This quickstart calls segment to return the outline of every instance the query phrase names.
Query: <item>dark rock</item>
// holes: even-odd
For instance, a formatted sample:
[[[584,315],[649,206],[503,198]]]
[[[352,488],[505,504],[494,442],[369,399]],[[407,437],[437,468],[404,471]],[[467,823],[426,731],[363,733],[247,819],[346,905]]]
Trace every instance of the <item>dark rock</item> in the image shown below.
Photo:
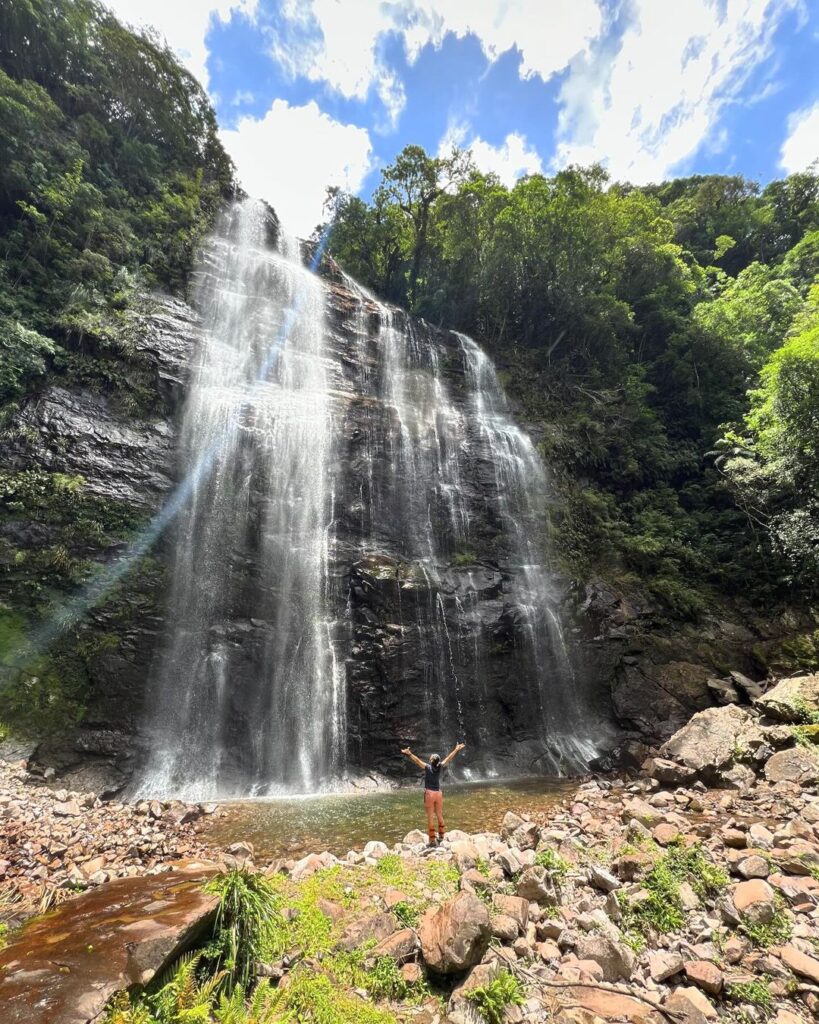
[[[202,893],[202,883],[214,872],[192,864],[189,869],[148,877],[117,880],[59,906],[47,916],[31,921],[0,954],[0,999],[3,1024],[86,1024],[102,1013],[107,1003],[116,993],[146,983],[196,941],[214,918],[218,897]]]

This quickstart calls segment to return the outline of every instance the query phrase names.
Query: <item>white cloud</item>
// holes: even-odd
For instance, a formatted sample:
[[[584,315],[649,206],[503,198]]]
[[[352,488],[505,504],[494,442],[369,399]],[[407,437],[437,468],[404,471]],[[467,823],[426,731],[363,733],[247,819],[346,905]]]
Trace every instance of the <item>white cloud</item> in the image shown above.
[[[546,10],[543,0],[397,0],[356,0],[352,17],[353,5],[335,0],[286,0],[283,8],[284,26],[271,41],[271,54],[292,73],[326,83],[347,98],[364,99],[373,87],[384,103],[392,126],[396,123],[405,101],[403,89],[382,58],[381,48],[391,32],[403,37],[411,63],[427,43],[440,47],[448,31],[460,38],[470,33],[477,37],[487,58],[492,61],[515,45],[521,52],[521,76],[538,75],[545,80],[566,67],[575,55],[586,51],[603,26],[601,7],[596,0],[551,0]]]
[[[789,174],[797,173],[806,170],[810,164],[819,159],[819,101],[814,105],[795,112],[788,119],[788,134],[783,143],[780,152],[780,166]]]
[[[227,21],[235,10],[251,17],[255,16],[258,0],[151,0],[105,0],[106,4],[120,20],[131,26],[156,29],[196,78],[207,88],[208,84],[206,35],[212,16]]]
[[[494,146],[477,136],[468,141],[468,127],[463,124],[451,125],[439,144],[438,156],[448,156],[453,146],[471,150],[474,162],[483,173],[495,173],[502,183],[508,187],[512,187],[517,179],[524,175],[539,173],[543,171],[541,159],[536,150],[530,146],[526,137],[518,133],[509,133],[500,145]]]
[[[631,0],[632,19],[613,51],[575,58],[560,94],[559,142],[554,166],[599,161],[606,164],[614,177],[639,184],[666,178],[712,136],[724,106],[735,100],[750,74],[771,52],[773,36],[786,11],[801,8],[801,0],[681,0],[667,3],[654,0]]]
[[[326,187],[335,184],[353,193],[358,191],[372,165],[372,149],[367,129],[341,123],[321,112],[314,100],[303,106],[290,106],[286,100],[276,99],[264,118],[242,117],[235,129],[221,131],[221,140],[236,164],[239,179],[250,194],[269,201],[288,229],[305,238],[321,220]]]

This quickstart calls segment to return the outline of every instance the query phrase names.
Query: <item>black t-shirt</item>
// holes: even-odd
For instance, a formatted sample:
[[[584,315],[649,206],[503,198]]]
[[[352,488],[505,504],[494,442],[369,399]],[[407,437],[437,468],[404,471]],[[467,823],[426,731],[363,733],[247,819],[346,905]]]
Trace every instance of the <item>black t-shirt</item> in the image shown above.
[[[435,791],[440,791],[440,778],[442,765],[440,764],[434,768],[431,764],[427,763],[424,768],[424,784],[426,790]]]

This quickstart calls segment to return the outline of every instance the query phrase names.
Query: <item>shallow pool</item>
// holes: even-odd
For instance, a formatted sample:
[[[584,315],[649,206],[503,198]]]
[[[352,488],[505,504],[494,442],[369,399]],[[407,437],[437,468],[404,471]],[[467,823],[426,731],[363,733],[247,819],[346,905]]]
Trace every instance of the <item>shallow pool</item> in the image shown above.
[[[426,829],[421,787],[369,794],[352,794],[294,798],[260,799],[222,803],[219,808],[226,813],[206,820],[202,830],[206,838],[223,846],[241,840],[253,842],[257,859],[300,856],[306,853],[328,850],[340,856],[374,838],[392,845],[414,828]],[[444,812],[446,827],[470,832],[497,830],[507,809],[533,815],[548,811],[576,786],[577,780],[537,778],[455,784],[445,788]]]

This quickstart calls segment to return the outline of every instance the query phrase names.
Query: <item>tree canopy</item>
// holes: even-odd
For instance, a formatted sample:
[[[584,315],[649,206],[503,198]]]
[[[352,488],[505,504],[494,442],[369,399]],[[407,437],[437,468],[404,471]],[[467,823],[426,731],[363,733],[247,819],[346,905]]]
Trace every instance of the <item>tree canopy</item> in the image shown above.
[[[697,616],[715,594],[740,592],[761,598],[816,595],[819,578],[819,516],[815,459],[819,437],[817,425],[815,291],[819,268],[819,174],[797,174],[763,188],[738,176],[696,176],[641,188],[611,182],[600,167],[570,168],[552,176],[527,176],[510,188],[476,169],[467,153],[453,153],[445,163],[409,146],[383,174],[370,202],[336,192],[330,197],[334,218],[330,247],[339,264],[380,295],[441,324],[472,334],[490,347],[514,398],[527,418],[541,427],[544,449],[563,497],[563,512],[557,525],[558,546],[567,570],[642,581],[672,610]]]

